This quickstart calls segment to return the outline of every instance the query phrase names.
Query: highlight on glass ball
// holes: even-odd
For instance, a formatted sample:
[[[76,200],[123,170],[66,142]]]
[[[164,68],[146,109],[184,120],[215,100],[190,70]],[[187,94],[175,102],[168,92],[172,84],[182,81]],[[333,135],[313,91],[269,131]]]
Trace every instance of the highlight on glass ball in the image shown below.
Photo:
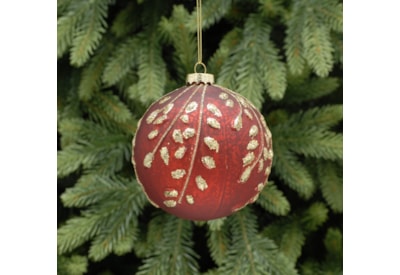
[[[221,86],[215,85],[212,74],[195,73],[188,75],[187,85],[167,94],[151,105],[140,120],[132,145],[132,161],[138,180],[151,203],[169,213],[184,219],[195,220],[210,220],[227,216],[256,201],[270,174],[273,156],[271,133],[262,114],[245,98],[239,94]]]

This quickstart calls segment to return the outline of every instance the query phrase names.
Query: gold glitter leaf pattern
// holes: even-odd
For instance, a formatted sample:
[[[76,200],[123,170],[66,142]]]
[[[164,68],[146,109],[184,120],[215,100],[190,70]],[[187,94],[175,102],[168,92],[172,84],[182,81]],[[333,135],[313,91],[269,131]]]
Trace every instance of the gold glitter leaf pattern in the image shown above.
[[[177,179],[183,178],[185,176],[186,172],[184,169],[178,169],[176,170],[171,172],[171,174],[172,178]]]
[[[180,147],[179,147],[177,151],[176,151],[174,155],[176,157],[174,158],[181,159],[182,159],[186,151],[186,147],[184,146]]]
[[[183,143],[183,137],[180,129],[176,129],[174,130],[172,135],[175,142],[179,143]]]
[[[198,106],[198,103],[194,101],[190,103],[189,103],[185,109],[185,112],[188,113],[192,112],[196,110]]]
[[[218,141],[211,137],[205,137],[204,140],[205,144],[207,145],[210,150],[215,150],[218,154],[219,149],[219,145]]]
[[[218,117],[222,117],[222,114],[220,110],[213,104],[209,103],[208,105],[207,103],[207,110],[208,110],[213,114]]]
[[[154,158],[154,154],[151,152],[149,153],[147,153],[144,159],[143,164],[145,167],[150,168],[152,164],[152,162]]]
[[[209,118],[211,117],[207,118],[207,124],[211,126],[211,127],[216,129],[220,129],[220,123],[214,118]]]
[[[183,133],[183,137],[186,139],[188,139],[194,136],[195,134],[195,129],[191,128],[186,128]]]
[[[177,197],[178,195],[178,191],[174,189],[172,190],[168,190],[164,191],[165,198],[166,197]]]
[[[163,202],[167,207],[175,207],[177,203],[175,200],[167,200]]]
[[[203,156],[201,160],[204,165],[207,169],[211,169],[216,168],[216,165],[214,159],[210,156]]]
[[[159,133],[157,129],[152,131],[148,134],[148,139],[151,140],[155,138],[158,134]]]
[[[169,157],[168,148],[164,146],[164,148],[163,146],[160,150],[160,154],[162,159],[167,166],[169,163]]]
[[[207,181],[206,183],[205,179],[200,176],[197,176],[195,179],[196,184],[199,190],[203,191],[208,188]]]

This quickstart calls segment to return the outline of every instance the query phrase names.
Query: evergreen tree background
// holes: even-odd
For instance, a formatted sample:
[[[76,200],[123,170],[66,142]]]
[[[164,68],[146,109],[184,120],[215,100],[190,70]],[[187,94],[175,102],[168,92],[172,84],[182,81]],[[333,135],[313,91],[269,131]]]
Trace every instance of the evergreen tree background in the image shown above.
[[[162,95],[184,85],[186,74],[193,72],[193,66],[197,60],[195,0],[58,0],[57,44],[58,60],[58,153],[57,157],[58,185],[58,274],[283,274],[342,274],[342,214],[343,210],[342,155],[342,2],[333,0],[203,0],[203,56],[209,72],[215,75],[217,83],[240,93],[253,102],[264,115],[273,136],[274,160],[269,183],[255,203],[226,218],[205,222],[193,222],[176,218],[150,206],[136,181],[131,162],[131,143],[138,121],[148,106]]]

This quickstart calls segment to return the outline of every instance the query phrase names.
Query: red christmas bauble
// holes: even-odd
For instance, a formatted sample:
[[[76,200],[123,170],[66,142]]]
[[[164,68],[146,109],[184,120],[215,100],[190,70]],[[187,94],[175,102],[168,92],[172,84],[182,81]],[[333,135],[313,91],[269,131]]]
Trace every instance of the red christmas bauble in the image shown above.
[[[138,181],[142,186],[148,198],[153,205],[181,218],[193,220],[209,220],[227,216],[255,201],[266,183],[271,170],[273,154],[271,134],[262,115],[246,98],[226,88],[213,84],[213,75],[196,73],[188,76],[188,85],[171,92],[152,104],[139,122],[136,134],[133,140],[132,159]]]

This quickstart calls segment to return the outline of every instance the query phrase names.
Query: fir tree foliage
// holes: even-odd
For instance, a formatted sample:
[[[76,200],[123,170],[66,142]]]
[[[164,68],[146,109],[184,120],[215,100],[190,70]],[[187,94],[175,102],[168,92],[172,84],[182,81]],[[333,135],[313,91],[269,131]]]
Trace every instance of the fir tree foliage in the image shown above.
[[[57,259],[58,264],[57,267],[57,274],[60,275],[82,275],[86,273],[87,269],[88,261],[86,257],[77,255],[73,255],[69,257],[67,256],[58,256]]]
[[[314,72],[319,76],[324,77],[328,75],[333,65],[333,55],[334,49],[330,35],[331,32],[341,33],[343,28],[342,11],[342,4],[334,0],[322,0],[320,1],[308,0],[302,1],[293,1],[292,11],[287,22],[287,35],[285,39],[285,46],[288,63],[291,72],[296,73],[301,73],[306,62],[310,65]]]
[[[216,83],[238,92],[247,97],[263,114],[272,133],[274,155],[272,173],[257,201],[228,217],[204,222],[194,222],[177,218],[155,208],[150,204],[137,181],[131,163],[131,143],[139,119],[150,104],[161,96],[185,84],[186,74],[193,72],[197,57],[195,1],[149,0],[128,1],[124,0],[57,0],[58,112],[58,134],[57,173],[59,181],[58,262],[58,274],[185,274],[342,274],[342,226],[340,220],[343,212],[342,133],[343,108],[341,100],[342,74],[342,2],[335,0],[268,0],[222,1],[203,0],[203,61],[207,66],[207,72],[215,75]],[[129,259],[128,270],[121,272],[119,259]],[[99,262],[98,268],[107,260],[109,264],[107,271],[93,268]]]

